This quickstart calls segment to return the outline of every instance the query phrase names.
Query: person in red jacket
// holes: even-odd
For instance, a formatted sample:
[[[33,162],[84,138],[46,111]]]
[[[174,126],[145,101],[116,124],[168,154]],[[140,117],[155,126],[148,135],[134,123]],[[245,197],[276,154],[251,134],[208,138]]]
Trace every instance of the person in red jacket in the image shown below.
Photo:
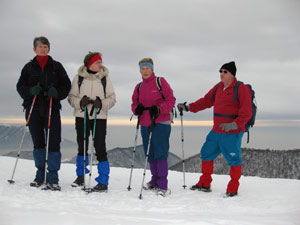
[[[237,82],[236,75],[236,70],[235,61],[223,64],[220,70],[220,77],[221,81],[212,88],[206,95],[195,102],[189,104],[183,103],[179,103],[177,106],[180,111],[190,111],[195,113],[197,112],[214,106],[213,128],[207,136],[201,150],[202,168],[202,174],[198,183],[192,186],[190,190],[198,190],[206,192],[212,191],[210,187],[212,180],[211,174],[213,173],[213,160],[217,158],[221,152],[230,166],[230,173],[231,179],[228,184],[226,192],[226,195],[230,197],[238,195],[239,180],[241,176],[242,165],[241,152],[241,145],[242,137],[244,133],[246,124],[251,117],[252,111],[250,89],[244,84],[242,82],[238,89],[238,100],[233,100],[234,92],[234,88]]]

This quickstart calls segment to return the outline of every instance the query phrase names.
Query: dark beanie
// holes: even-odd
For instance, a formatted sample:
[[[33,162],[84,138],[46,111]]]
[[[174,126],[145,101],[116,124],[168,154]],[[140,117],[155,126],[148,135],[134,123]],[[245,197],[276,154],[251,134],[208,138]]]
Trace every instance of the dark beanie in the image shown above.
[[[220,68],[223,69],[224,69],[228,71],[233,75],[235,76],[236,74],[237,69],[236,68],[235,63],[236,62],[232,61],[228,63],[226,63]]]

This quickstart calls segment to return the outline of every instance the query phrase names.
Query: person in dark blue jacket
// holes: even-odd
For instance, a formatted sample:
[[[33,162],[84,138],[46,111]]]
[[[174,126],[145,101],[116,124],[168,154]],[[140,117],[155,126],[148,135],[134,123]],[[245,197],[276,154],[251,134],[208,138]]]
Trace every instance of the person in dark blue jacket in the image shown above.
[[[33,42],[35,57],[23,67],[20,78],[17,83],[17,90],[23,100],[23,106],[25,110],[25,118],[28,118],[29,112],[35,95],[36,99],[29,122],[29,127],[34,147],[33,153],[35,164],[37,171],[34,181],[30,183],[30,186],[37,187],[41,186],[44,183],[46,154],[46,144],[48,124],[48,118],[50,101],[50,97],[52,97],[52,109],[50,127],[48,152],[48,159],[47,188],[53,190],[60,190],[58,175],[58,170],[60,169],[61,159],[60,145],[61,139],[61,125],[60,112],[61,106],[60,101],[67,97],[71,87],[71,82],[62,64],[54,60],[48,54],[50,50],[50,45],[49,40],[45,37],[36,37]]]

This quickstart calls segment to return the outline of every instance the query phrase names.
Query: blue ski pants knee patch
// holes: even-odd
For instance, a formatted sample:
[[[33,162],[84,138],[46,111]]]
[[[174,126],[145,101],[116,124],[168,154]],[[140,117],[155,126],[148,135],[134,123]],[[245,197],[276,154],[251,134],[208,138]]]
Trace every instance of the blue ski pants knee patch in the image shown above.
[[[152,130],[152,135],[150,144],[150,148],[148,154],[148,161],[151,162],[159,160],[165,160],[168,158],[169,148],[169,141],[171,130],[171,125],[167,124],[162,124],[158,123]],[[141,132],[144,150],[145,156],[147,151],[150,134],[150,126],[148,127],[141,126]]]
[[[241,153],[241,143],[244,132],[236,133],[217,133],[213,131],[209,131],[211,132],[207,135],[206,140],[202,147],[201,152],[201,159],[205,161],[210,161],[216,159],[219,155],[221,152],[230,166],[237,166],[242,164]]]

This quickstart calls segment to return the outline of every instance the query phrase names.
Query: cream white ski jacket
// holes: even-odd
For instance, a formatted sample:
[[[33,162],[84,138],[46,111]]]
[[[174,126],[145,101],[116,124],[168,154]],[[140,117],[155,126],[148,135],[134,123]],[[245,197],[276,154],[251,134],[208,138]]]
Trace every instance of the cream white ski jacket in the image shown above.
[[[87,68],[83,65],[78,69],[78,74],[74,78],[72,82],[72,86],[70,92],[68,96],[68,101],[70,105],[74,108],[74,116],[84,118],[84,113],[80,107],[80,101],[85,94],[88,97],[92,100],[96,100],[96,97],[99,96],[102,102],[102,108],[100,112],[97,116],[97,119],[107,119],[108,111],[115,105],[116,101],[116,96],[112,84],[110,77],[108,75],[108,70],[104,65],[99,72],[95,74],[91,74],[87,72]],[[106,97],[105,99],[103,86],[101,80],[106,75]],[[78,84],[79,76],[84,78],[80,87],[80,90]],[[88,113],[90,113],[92,106],[91,104],[87,105]],[[94,118],[94,114],[93,117],[89,116],[92,120]]]

